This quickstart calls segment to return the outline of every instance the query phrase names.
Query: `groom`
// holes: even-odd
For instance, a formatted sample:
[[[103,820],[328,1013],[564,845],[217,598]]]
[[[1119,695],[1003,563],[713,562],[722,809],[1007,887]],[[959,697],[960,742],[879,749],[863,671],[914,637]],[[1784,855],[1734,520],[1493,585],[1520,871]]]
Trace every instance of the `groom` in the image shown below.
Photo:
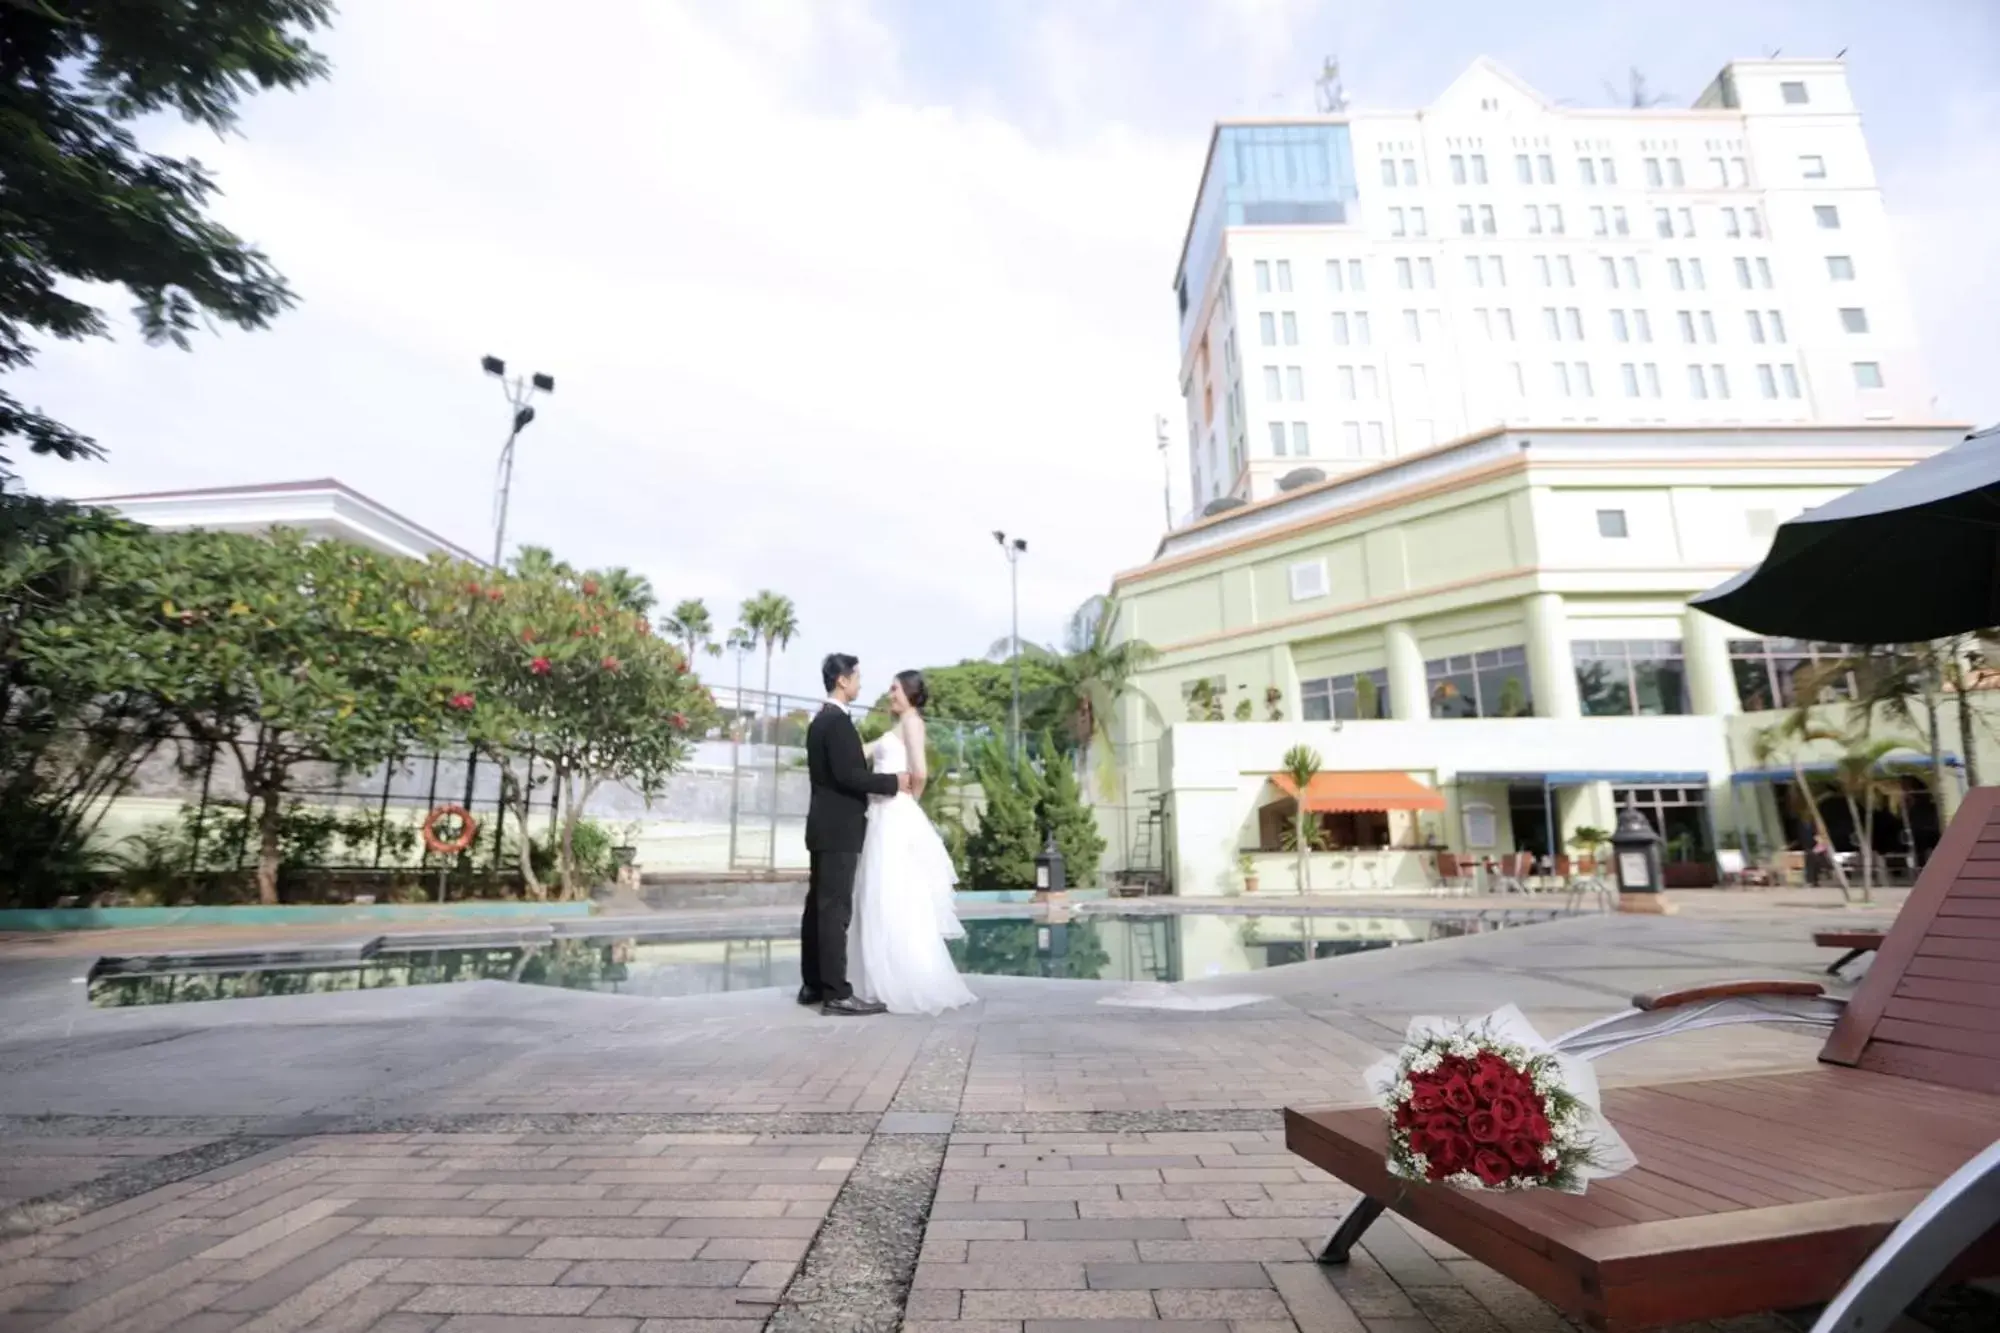
[[[857,658],[835,652],[824,659],[821,672],[828,700],[809,726],[805,740],[811,791],[805,838],[810,860],[810,881],[801,929],[802,1005],[819,1005],[826,1015],[862,1016],[884,1012],[883,1006],[856,998],[847,976],[847,938],[852,915],[854,882],[867,824],[869,795],[891,796],[910,789],[910,776],[872,773],[860,738],[847,709],[861,691]]]

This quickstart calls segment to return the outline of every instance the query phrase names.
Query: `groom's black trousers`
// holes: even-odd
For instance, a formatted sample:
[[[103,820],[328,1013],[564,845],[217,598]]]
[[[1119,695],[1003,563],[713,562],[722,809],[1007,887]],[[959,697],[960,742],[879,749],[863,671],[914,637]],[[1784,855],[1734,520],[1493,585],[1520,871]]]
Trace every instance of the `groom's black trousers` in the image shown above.
[[[804,988],[828,1001],[852,998],[853,992],[848,976],[847,942],[853,909],[854,882],[860,857],[858,852],[813,851],[810,855],[810,879],[801,929],[801,969]]]

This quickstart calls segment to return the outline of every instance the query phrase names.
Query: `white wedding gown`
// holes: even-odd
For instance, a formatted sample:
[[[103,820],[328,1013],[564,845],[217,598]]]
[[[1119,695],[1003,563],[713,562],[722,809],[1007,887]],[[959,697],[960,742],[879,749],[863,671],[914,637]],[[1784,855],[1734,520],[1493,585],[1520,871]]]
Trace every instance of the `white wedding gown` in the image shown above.
[[[971,1003],[976,999],[956,969],[945,941],[966,934],[953,906],[956,875],[946,846],[915,798],[905,793],[890,797],[871,797],[867,833],[856,874],[854,908],[848,943],[849,976],[856,996],[884,1004],[891,1013],[936,1014]],[[870,748],[874,772],[900,774],[909,770],[907,748],[899,732],[889,731]]]

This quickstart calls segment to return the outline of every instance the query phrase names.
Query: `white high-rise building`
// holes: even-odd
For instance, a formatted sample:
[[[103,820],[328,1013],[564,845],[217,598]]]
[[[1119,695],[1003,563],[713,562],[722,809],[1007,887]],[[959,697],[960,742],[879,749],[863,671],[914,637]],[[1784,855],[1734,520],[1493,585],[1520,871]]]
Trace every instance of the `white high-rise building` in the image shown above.
[[[1731,62],[1692,107],[1593,109],[1560,106],[1482,57],[1430,108],[1217,124],[1176,279],[1194,505],[1265,498],[1301,467],[1339,476],[1497,424],[1655,427],[1928,421],[1933,401],[1880,191],[1841,61],[1785,59]]]

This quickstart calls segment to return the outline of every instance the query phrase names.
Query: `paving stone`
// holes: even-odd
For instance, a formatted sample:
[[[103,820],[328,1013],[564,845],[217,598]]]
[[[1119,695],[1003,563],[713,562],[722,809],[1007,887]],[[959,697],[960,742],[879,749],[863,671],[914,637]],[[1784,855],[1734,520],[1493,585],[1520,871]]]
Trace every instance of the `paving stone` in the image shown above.
[[[555,1218],[533,1217],[518,1219],[482,1219],[508,1222],[510,1235],[549,1237],[556,1236],[589,1237],[657,1237],[665,1234],[672,1220],[665,1217],[599,1218]]]
[[[1221,1320],[1028,1320],[1023,1325],[1024,1333],[1230,1333],[1229,1322]]]
[[[429,1217],[388,1216],[371,1218],[360,1223],[356,1234],[379,1236],[497,1236],[517,1226],[525,1227],[528,1223],[517,1223],[514,1219],[491,1217]]]
[[[362,1259],[345,1263],[239,1327],[242,1333],[289,1333],[304,1328],[325,1314],[341,1307],[370,1284],[386,1276],[401,1261]]]
[[[612,1260],[688,1260],[696,1258],[704,1246],[716,1243],[698,1238],[572,1236],[541,1238],[509,1236],[506,1240],[524,1240],[535,1247],[528,1253],[531,1258],[575,1260],[595,1259]],[[725,1258],[733,1256],[717,1255],[710,1257]]]
[[[557,1257],[537,1252],[537,1248],[543,1241],[533,1236],[409,1236],[379,1238],[367,1252],[371,1256],[414,1258],[482,1258]]]
[[[740,1281],[750,1265],[742,1262],[593,1260],[577,1263],[561,1274],[559,1281],[565,1285],[613,1287],[716,1287],[734,1285]]]
[[[912,1291],[908,1295],[905,1306],[905,1319],[943,1321],[956,1320],[960,1315],[961,1293],[947,1290]]]
[[[700,1245],[699,1258],[706,1260],[730,1260],[771,1261],[794,1263],[803,1258],[810,1242],[808,1237],[751,1238],[747,1237],[719,1237],[702,1242],[693,1242]],[[597,1257],[613,1258],[622,1256],[605,1254]]]
[[[1262,1266],[1254,1263],[1210,1262],[1179,1264],[1090,1264],[1085,1267],[1089,1285],[1092,1289],[1216,1289],[1269,1287],[1270,1281]]]
[[[609,1318],[489,1314],[453,1315],[437,1326],[436,1333],[636,1333],[639,1323],[637,1319],[613,1317]]]
[[[1039,1220],[1026,1223],[1026,1238],[1035,1241],[1056,1242],[1166,1240],[1187,1239],[1189,1234],[1187,1221],[1173,1217],[1129,1217],[1125,1218],[1088,1218],[1076,1220]],[[968,1237],[968,1239],[989,1239],[985,1237]],[[994,1237],[990,1239],[1013,1239]]]
[[[349,1263],[361,1260],[374,1243],[374,1239],[350,1233],[322,1243],[224,1295],[215,1302],[215,1309],[227,1311],[261,1312],[276,1306]],[[392,1265],[396,1260],[373,1261],[383,1265]]]
[[[1284,1262],[1313,1258],[1313,1251],[1305,1241],[1283,1238],[1254,1238],[1237,1240],[1161,1241],[1141,1241],[1137,1243],[1140,1261],[1147,1263],[1236,1262]]]
[[[764,1319],[778,1307],[779,1292],[734,1288],[690,1287],[629,1287],[607,1289],[589,1310],[593,1316],[620,1315],[689,1319]]]
[[[1135,1290],[1117,1291],[989,1290],[963,1292],[960,1317],[967,1319],[1075,1319],[1086,1320],[1153,1319],[1158,1311],[1150,1292]]]
[[[1246,1319],[1280,1319],[1288,1317],[1287,1308],[1279,1293],[1273,1289],[1238,1289],[1221,1290],[1182,1289],[1161,1289],[1152,1293],[1161,1318],[1190,1320],[1213,1319],[1233,1320]]]
[[[906,1320],[901,1326],[904,1333],[1022,1333],[1023,1324],[1019,1321],[979,1320]]]
[[[967,1262],[1036,1263],[1040,1262],[1093,1263],[1138,1262],[1138,1253],[1133,1240],[1046,1240],[1007,1241],[977,1240],[968,1242]]]
[[[403,1309],[421,1313],[456,1314],[578,1315],[584,1313],[602,1294],[603,1288],[592,1287],[503,1286],[481,1285],[434,1285],[421,1288],[401,1305]]]

